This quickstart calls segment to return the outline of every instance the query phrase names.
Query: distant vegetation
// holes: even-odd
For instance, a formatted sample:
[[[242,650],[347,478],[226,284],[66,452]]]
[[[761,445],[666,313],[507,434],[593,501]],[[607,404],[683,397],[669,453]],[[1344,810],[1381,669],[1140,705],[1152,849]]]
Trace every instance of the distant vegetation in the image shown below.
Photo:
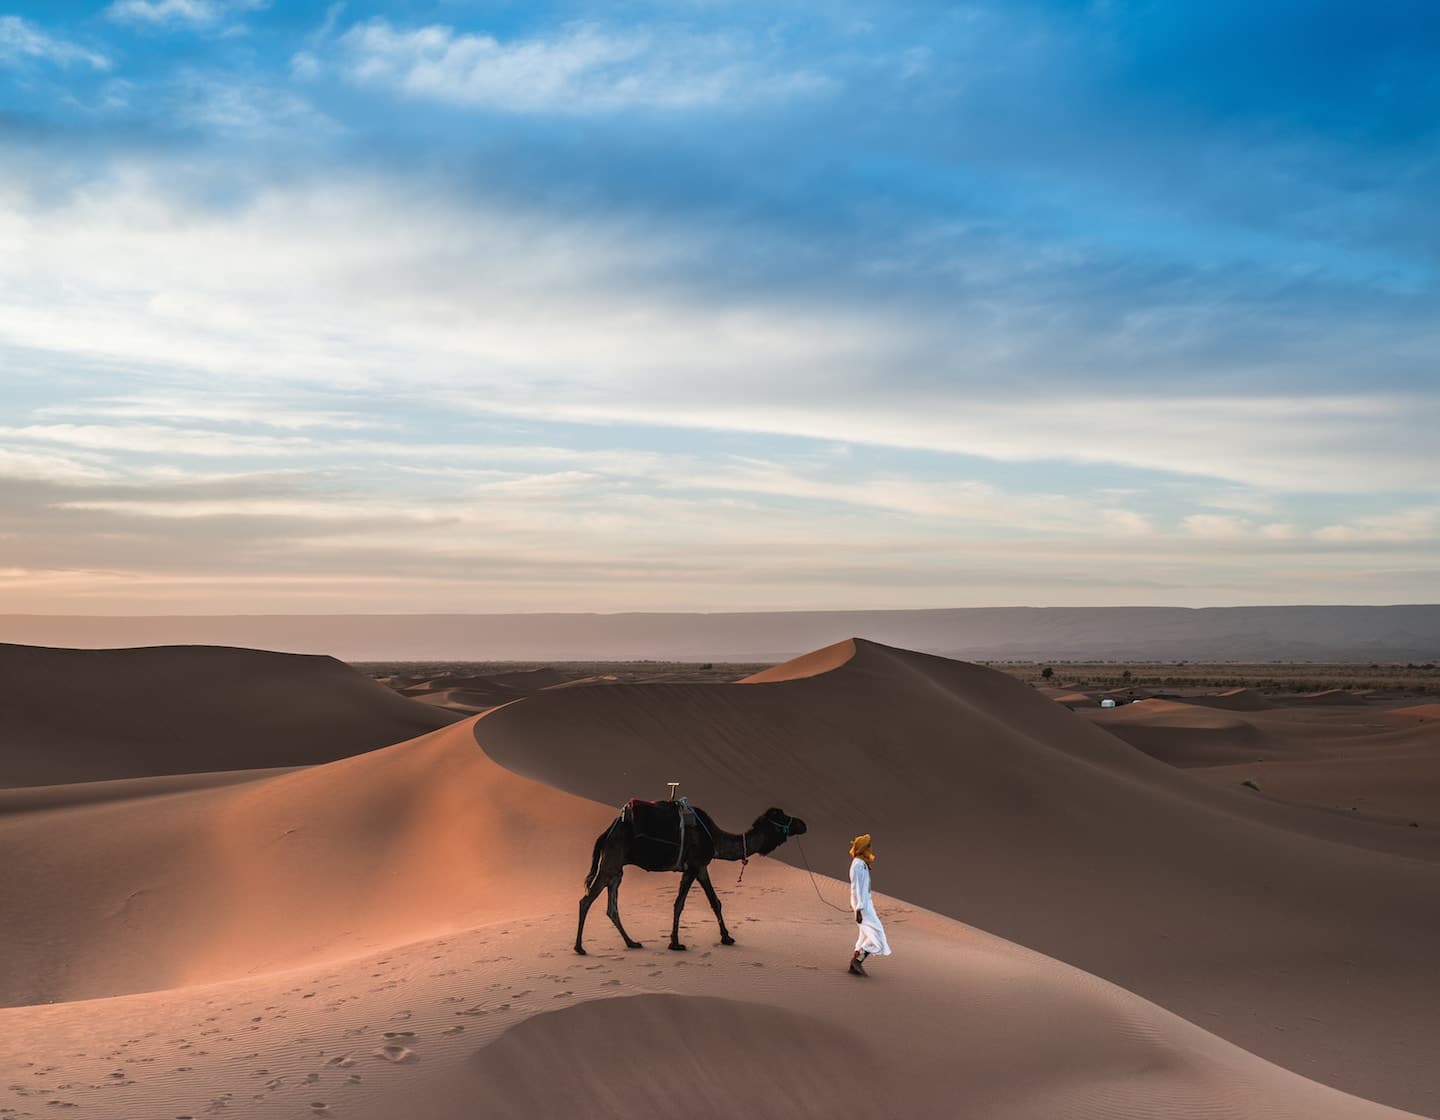
[[[1302,693],[1338,689],[1355,691],[1374,690],[1440,695],[1440,667],[1433,663],[1382,664],[1240,663],[1201,663],[1179,662],[1150,664],[1058,661],[1050,663],[1028,662],[986,662],[992,667],[1032,683],[1053,683],[1078,689],[1108,689],[1130,687],[1139,689],[1192,688],[1228,689],[1249,687],[1260,691]]]
[[[1025,681],[1089,690],[1124,688],[1162,690],[1167,688],[1220,690],[1246,687],[1265,692],[1300,693],[1338,689],[1440,695],[1440,667],[1433,663],[1383,664],[1240,663],[992,662],[983,663]],[[694,662],[659,660],[629,661],[431,661],[351,662],[356,669],[375,678],[394,678],[394,684],[456,676],[485,676],[544,668],[554,669],[572,678],[610,676],[619,681],[684,680],[705,683],[730,683],[770,667],[770,662]]]

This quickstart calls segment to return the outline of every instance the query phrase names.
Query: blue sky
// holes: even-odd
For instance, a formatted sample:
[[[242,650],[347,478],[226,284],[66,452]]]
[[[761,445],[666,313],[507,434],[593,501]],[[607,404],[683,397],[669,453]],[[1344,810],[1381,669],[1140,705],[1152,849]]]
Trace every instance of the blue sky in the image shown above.
[[[160,0],[0,4],[0,610],[77,612],[741,609],[974,605],[1434,601],[1440,581],[1440,207],[1440,8],[1413,2],[1169,2],[512,4]]]

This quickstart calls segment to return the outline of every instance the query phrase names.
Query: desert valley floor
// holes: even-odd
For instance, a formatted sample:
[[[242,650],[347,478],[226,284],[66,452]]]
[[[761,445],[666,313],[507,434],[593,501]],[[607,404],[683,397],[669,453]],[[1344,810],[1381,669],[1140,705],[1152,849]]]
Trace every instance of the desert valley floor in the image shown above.
[[[221,1118],[719,1117],[1294,1118],[1440,1117],[1440,706],[1330,694],[1282,699],[1239,690],[1099,708],[1094,695],[1033,687],[995,670],[853,639],[733,682],[473,678],[435,689],[387,687],[332,659],[198,646],[88,652],[0,645],[1,1117]],[[586,957],[573,954],[576,910],[593,843],[628,797],[660,797],[669,781],[735,831],[773,805],[807,820],[808,832],[767,859],[711,866],[737,946],[723,947],[704,895],[692,891],[682,927],[688,952],[666,950],[675,876],[628,871],[619,904],[642,949],[625,951],[600,902],[589,916]],[[860,980],[844,972],[855,930],[843,881],[851,835],[873,833],[878,906],[896,952]]]

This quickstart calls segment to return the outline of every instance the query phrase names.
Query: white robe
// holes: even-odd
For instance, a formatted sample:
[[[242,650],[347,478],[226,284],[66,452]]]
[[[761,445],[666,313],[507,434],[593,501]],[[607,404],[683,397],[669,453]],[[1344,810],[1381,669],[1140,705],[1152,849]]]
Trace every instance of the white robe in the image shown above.
[[[855,949],[875,955],[887,956],[891,954],[884,928],[874,908],[871,892],[871,879],[869,865],[865,860],[857,857],[852,860],[850,871],[851,899],[851,910],[860,912],[861,920],[857,925],[858,933]]]

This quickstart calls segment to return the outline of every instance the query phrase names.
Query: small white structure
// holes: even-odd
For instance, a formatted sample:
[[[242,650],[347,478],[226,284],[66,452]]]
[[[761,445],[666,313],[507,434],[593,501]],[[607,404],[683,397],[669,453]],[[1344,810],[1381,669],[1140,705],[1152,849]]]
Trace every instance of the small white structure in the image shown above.
[[[1100,701],[1100,706],[1103,708],[1113,708],[1117,706],[1117,701],[1112,698],[1105,698]]]

